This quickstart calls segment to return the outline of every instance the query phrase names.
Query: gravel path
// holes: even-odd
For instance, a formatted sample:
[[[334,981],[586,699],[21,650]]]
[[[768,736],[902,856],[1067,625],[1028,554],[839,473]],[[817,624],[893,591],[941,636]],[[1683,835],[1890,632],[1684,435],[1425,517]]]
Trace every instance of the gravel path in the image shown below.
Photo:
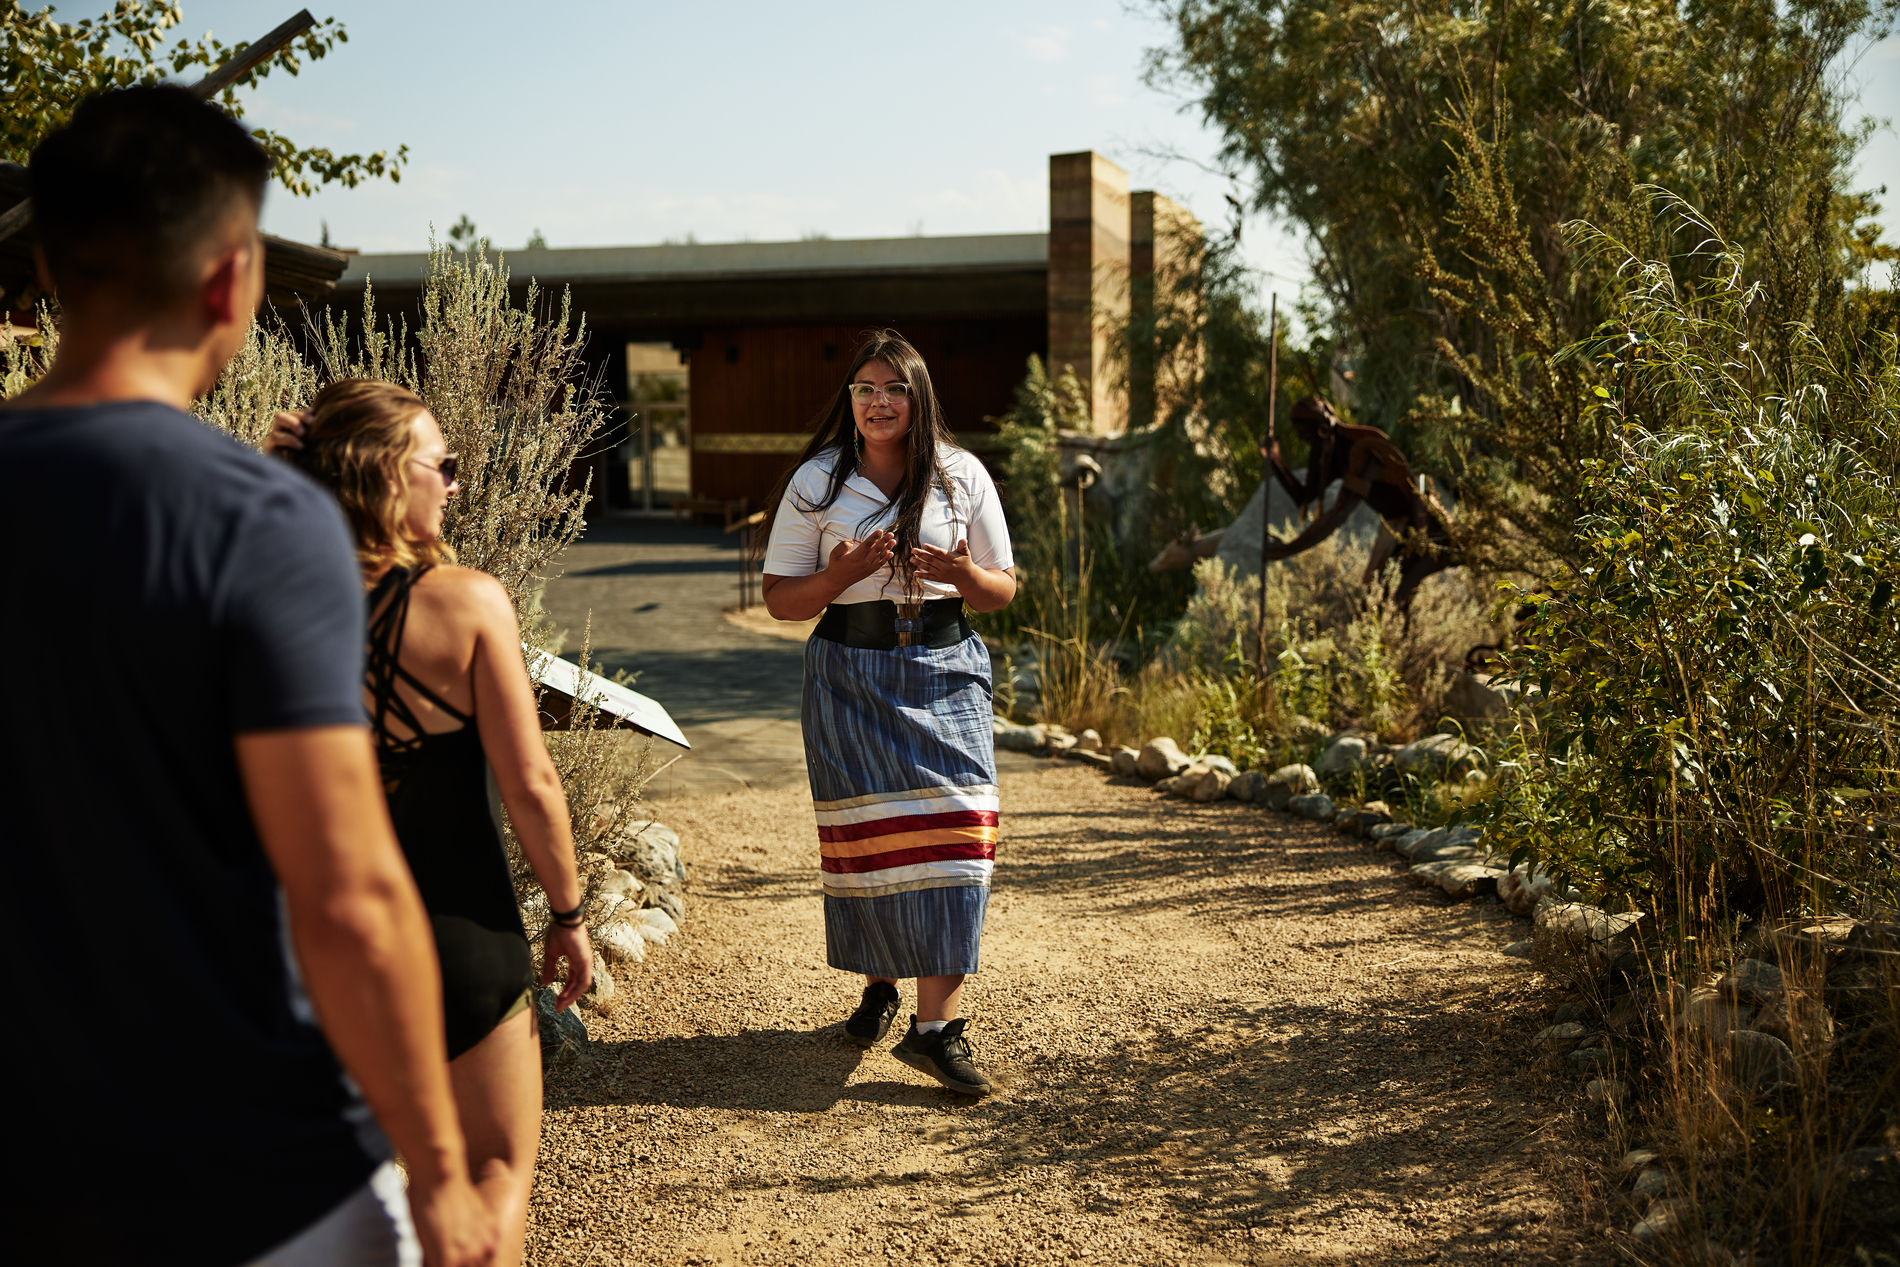
[[[983,1102],[953,1095],[894,1060],[886,1048],[863,1054],[840,1034],[862,982],[825,967],[811,811],[801,788],[665,802],[664,818],[681,832],[692,871],[687,930],[624,980],[611,1017],[590,1016],[590,1057],[549,1075],[544,1144],[528,1240],[533,1264],[951,1262],[957,1264],[1419,1262],[1493,1258],[1521,1263],[1593,1261],[1575,1213],[1580,1188],[1558,1138],[1575,1120],[1555,1102],[1575,1089],[1533,1071],[1526,1054],[1543,994],[1526,967],[1497,953],[1514,929],[1499,905],[1453,905],[1400,879],[1384,854],[1315,826],[1234,803],[1188,805],[1066,762],[1003,776],[1003,838],[979,975],[964,990],[978,1059],[1004,1088]]]

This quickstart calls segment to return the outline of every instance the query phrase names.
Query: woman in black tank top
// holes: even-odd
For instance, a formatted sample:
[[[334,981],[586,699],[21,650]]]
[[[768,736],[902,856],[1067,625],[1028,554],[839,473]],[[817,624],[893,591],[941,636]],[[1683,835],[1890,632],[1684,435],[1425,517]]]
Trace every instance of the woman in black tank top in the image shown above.
[[[565,961],[565,984],[556,1005],[564,1009],[592,984],[592,951],[581,917],[581,897],[564,792],[543,743],[511,603],[499,583],[484,573],[453,566],[454,554],[439,538],[442,511],[454,489],[454,459],[420,398],[389,383],[342,379],[319,393],[308,415],[280,415],[271,446],[332,491],[349,519],[369,593],[366,698],[392,821],[433,926],[441,972],[447,1055],[474,1178],[502,1225],[496,1263],[519,1262],[539,1128],[541,1077],[534,1011],[532,957],[489,795],[491,773],[553,914],[540,980],[550,984]]]

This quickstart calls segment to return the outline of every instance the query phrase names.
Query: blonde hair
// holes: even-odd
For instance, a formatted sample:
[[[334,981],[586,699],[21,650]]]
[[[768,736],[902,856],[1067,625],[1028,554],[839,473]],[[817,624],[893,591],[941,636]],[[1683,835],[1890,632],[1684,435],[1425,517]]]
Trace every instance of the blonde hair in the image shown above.
[[[414,568],[455,562],[455,551],[438,537],[419,541],[403,532],[409,488],[408,460],[416,451],[412,423],[427,405],[410,390],[382,380],[339,379],[318,392],[312,404],[301,450],[287,451],[285,457],[332,492],[345,514],[354,537],[359,564],[367,574],[390,567]]]

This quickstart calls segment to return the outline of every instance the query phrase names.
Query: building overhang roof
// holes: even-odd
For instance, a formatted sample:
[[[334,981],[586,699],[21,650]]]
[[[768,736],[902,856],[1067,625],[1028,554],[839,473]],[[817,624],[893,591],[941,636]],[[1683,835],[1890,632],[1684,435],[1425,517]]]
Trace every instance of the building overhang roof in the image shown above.
[[[1046,311],[1047,234],[1024,234],[521,250],[489,253],[492,260],[506,265],[513,285],[567,290],[590,322],[675,327],[774,321],[838,321],[1021,316]],[[419,289],[429,263],[426,253],[355,255],[336,289],[345,295],[366,285],[393,297]]]

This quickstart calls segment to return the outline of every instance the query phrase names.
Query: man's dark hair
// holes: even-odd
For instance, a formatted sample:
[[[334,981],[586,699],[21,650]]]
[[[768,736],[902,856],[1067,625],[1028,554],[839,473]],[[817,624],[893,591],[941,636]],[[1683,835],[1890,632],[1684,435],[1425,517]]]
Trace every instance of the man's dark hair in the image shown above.
[[[29,167],[34,219],[54,283],[64,291],[87,291],[104,284],[143,308],[161,308],[186,297],[236,198],[260,209],[271,164],[266,152],[229,115],[174,85],[128,87],[95,95],[80,104],[68,125],[48,137],[33,153]]]

